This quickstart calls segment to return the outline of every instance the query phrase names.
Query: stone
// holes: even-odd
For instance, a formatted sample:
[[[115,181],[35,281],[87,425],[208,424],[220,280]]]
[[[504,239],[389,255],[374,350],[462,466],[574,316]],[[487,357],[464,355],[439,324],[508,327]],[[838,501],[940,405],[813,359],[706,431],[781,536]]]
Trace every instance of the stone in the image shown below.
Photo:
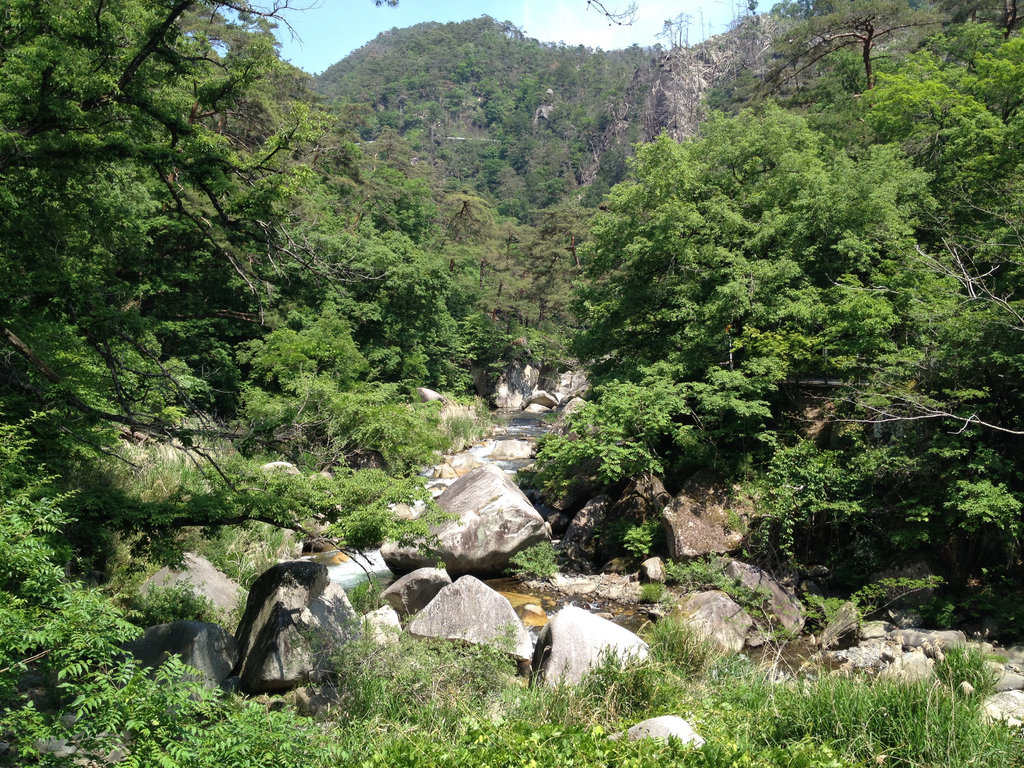
[[[644,561],[641,565],[639,571],[639,581],[643,583],[665,583],[666,579],[666,575],[663,561],[658,557],[653,557]]]
[[[365,635],[379,644],[392,644],[397,642],[402,629],[401,622],[398,614],[391,606],[384,606],[366,614],[361,618]]]
[[[1015,691],[1024,690],[1024,676],[1005,670],[1004,669],[995,684],[994,691],[998,693],[1008,691]]]
[[[870,621],[862,624],[859,631],[859,639],[862,641],[885,638],[888,632],[885,622],[879,621]]]
[[[439,507],[457,518],[431,527],[430,532],[438,539],[434,553],[424,553],[415,545],[401,547],[394,542],[386,542],[381,550],[385,563],[393,572],[402,573],[443,562],[450,576],[456,577],[465,574],[502,574],[510,565],[510,559],[519,552],[550,538],[543,519],[524,494],[501,469],[493,465],[485,465],[473,470],[453,483],[437,499]]]
[[[847,601],[842,604],[834,616],[829,622],[818,638],[820,647],[824,650],[850,647],[858,640],[858,627],[860,619],[860,612],[852,602]]]
[[[340,705],[341,701],[337,688],[331,685],[312,687],[308,686],[295,689],[288,694],[288,699],[301,716],[315,718],[325,715]]]
[[[561,540],[562,552],[571,564],[582,569],[592,569],[597,555],[597,545],[595,533],[606,521],[611,508],[611,499],[604,494],[590,500],[572,519]]]
[[[527,399],[533,392],[540,380],[541,369],[530,364],[516,362],[509,365],[501,375],[496,385],[494,393],[494,405],[499,410],[519,410],[523,408]]]
[[[990,721],[997,722],[1002,722],[1011,727],[1020,727],[1024,722],[1024,691],[1013,690],[994,694],[985,699],[983,706],[983,712]]]
[[[349,561],[349,556],[341,551],[337,550],[332,552],[318,553],[311,558],[312,561],[329,567],[342,564]]]
[[[513,439],[507,439],[503,440],[495,440],[493,449],[489,455],[490,460],[515,460],[531,458],[535,453],[535,445],[531,442],[523,440]]]
[[[745,507],[738,506],[730,497],[726,488],[718,476],[708,472],[701,472],[690,479],[679,494],[671,500],[661,513],[669,556],[675,561],[715,554],[725,554],[737,550],[743,539],[743,534],[737,529],[745,513]]]
[[[536,414],[540,414],[550,412],[552,408],[539,404],[535,403],[527,406],[524,410],[527,413]]]
[[[559,400],[557,396],[543,390],[537,390],[527,399],[527,405],[540,405],[550,409],[556,408],[559,404]]]
[[[483,462],[478,457],[471,453],[465,452],[449,457],[445,463],[454,469],[456,477],[461,477],[477,467],[482,466]]]
[[[261,470],[266,473],[278,473],[296,476],[301,474],[300,470],[292,463],[285,461],[267,462],[261,466]]]
[[[529,659],[533,649],[531,640],[510,602],[503,596],[475,577],[466,575],[440,590],[434,599],[416,617],[408,626],[408,632],[416,637],[458,640],[474,644],[500,644],[511,640],[510,653],[517,659]]]
[[[547,624],[549,619],[546,613],[541,606],[531,603],[526,603],[520,610],[521,619],[526,627],[541,627]]]
[[[399,616],[403,618],[423,610],[440,590],[453,583],[446,570],[433,567],[424,567],[406,574],[390,585],[381,593],[381,597]]]
[[[217,610],[224,612],[234,611],[242,601],[243,591],[238,584],[220,571],[209,560],[188,551],[184,556],[184,570],[178,570],[165,567],[144,582],[140,588],[140,594],[144,594],[152,589],[163,589],[185,585],[196,594],[207,598]]]
[[[564,436],[569,434],[568,423],[570,417],[586,406],[586,401],[578,397],[574,397],[563,406],[552,428],[553,433]]]
[[[533,667],[539,681],[547,685],[555,685],[560,682],[577,683],[593,668],[610,655],[615,655],[622,664],[645,659],[648,654],[648,645],[634,633],[606,619],[594,615],[576,606],[566,606],[549,619],[548,624],[542,629],[533,653]]]
[[[967,642],[966,634],[957,630],[942,631],[907,628],[899,630],[895,635],[896,641],[901,643],[905,649],[925,648],[926,646],[942,648],[957,648],[965,646]]]
[[[572,523],[573,517],[563,512],[558,512],[549,516],[546,521],[549,527],[552,537],[562,537],[567,531]]]
[[[767,595],[766,608],[770,622],[793,634],[799,633],[804,624],[803,610],[796,596],[765,571],[755,566],[731,559],[724,569],[726,575],[738,581],[752,591]]]
[[[441,394],[431,389],[423,387],[418,387],[416,391],[419,398],[422,403],[438,401],[444,402],[445,398]]]
[[[722,591],[707,591],[690,595],[678,604],[674,612],[699,633],[722,653],[728,655],[738,653],[744,646],[747,634],[754,622],[746,611]]]
[[[893,662],[880,673],[880,677],[910,683],[920,682],[928,679],[933,676],[935,662],[922,651],[916,650],[904,654]]]
[[[837,667],[842,671],[849,672],[857,671],[871,673],[877,673],[883,670],[891,663],[902,656],[901,647],[885,640],[870,640],[846,649],[825,653],[826,657]]]
[[[148,627],[142,636],[126,644],[125,649],[147,667],[158,668],[171,656],[179,656],[184,663],[196,669],[200,674],[199,680],[208,688],[215,688],[229,676],[239,661],[239,647],[234,637],[217,624],[194,621],[182,620]]]
[[[654,739],[662,741],[677,739],[684,744],[691,744],[696,747],[702,746],[706,741],[695,732],[690,724],[682,718],[674,715],[666,715],[645,720],[633,726],[625,734],[628,741],[638,741],[644,739]]]
[[[286,690],[317,679],[327,672],[327,657],[335,647],[347,641],[358,626],[358,619],[343,589],[330,581],[326,567],[312,562],[290,561],[273,566],[261,575],[252,586],[237,633],[242,659],[237,670],[243,691],[251,694]]]
[[[575,398],[579,399],[579,395],[587,391],[589,387],[589,382],[585,372],[576,370],[570,370],[560,374],[553,393],[559,398],[560,402]]]

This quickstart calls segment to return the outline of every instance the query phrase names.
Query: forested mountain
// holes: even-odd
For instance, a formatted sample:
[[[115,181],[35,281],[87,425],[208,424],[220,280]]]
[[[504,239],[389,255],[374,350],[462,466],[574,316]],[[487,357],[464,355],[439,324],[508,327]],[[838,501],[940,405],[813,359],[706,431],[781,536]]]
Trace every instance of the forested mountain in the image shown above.
[[[920,611],[930,624],[978,627],[1012,641],[1023,636],[1024,394],[1024,49],[1016,4],[884,0],[785,3],[702,45],[606,52],[539,42],[494,19],[420,26],[384,34],[314,79],[280,60],[272,31],[288,3],[263,9],[243,0],[9,0],[0,11],[0,680],[0,764],[71,764],[38,746],[74,736],[91,757],[130,743],[132,765],[300,765],[405,763],[448,742],[379,718],[337,726],[343,748],[287,710],[222,698],[169,671],[154,681],[120,650],[144,615],[133,594],[141,575],[199,542],[251,583],[283,530],[322,535],[351,550],[425,534],[437,514],[418,472],[436,457],[478,435],[483,420],[473,390],[515,362],[584,367],[594,386],[561,430],[543,442],[531,480],[552,505],[574,484],[616,495],[637,479],[657,477],[673,495],[697,476],[731,489],[748,558],[792,573],[817,573],[834,598],[849,596],[894,563],[923,562],[945,585]],[[610,676],[598,694],[554,692],[543,715],[557,762],[583,744],[597,764],[678,764],[679,750],[602,739],[621,712],[602,723],[571,719],[618,685]],[[703,753],[707,765],[871,765],[940,765],[883,743],[833,760],[836,734],[802,731],[787,744],[758,737]],[[665,550],[658,517],[624,514],[601,529],[602,545],[638,558]],[[469,743],[448,765],[476,749],[488,717],[447,708],[435,726]],[[508,730],[529,759],[537,730],[522,720]],[[760,694],[707,715],[729,725]],[[518,764],[504,741],[491,733],[499,764]],[[420,402],[416,387],[443,390],[446,401]],[[425,516],[394,513],[422,499]]]

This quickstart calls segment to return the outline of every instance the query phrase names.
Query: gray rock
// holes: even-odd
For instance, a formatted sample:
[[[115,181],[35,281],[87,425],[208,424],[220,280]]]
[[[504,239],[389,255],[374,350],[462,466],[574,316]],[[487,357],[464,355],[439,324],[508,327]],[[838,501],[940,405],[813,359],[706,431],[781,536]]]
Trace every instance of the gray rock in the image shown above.
[[[563,406],[559,415],[552,428],[553,433],[564,436],[568,434],[568,422],[571,416],[587,405],[585,401],[578,397],[574,397]]]
[[[657,582],[658,583],[665,583],[666,579],[666,575],[663,561],[658,557],[653,557],[644,561],[641,565],[639,571],[639,581],[643,583]]]
[[[1000,721],[1011,727],[1020,727],[1024,722],[1024,691],[1013,690],[997,693],[987,698],[983,705],[983,712],[990,721]]]
[[[860,612],[852,602],[847,601],[841,605],[836,614],[821,633],[818,639],[820,647],[825,650],[849,647],[858,640],[858,627],[860,619]]]
[[[623,664],[644,659],[648,654],[648,645],[632,632],[606,619],[601,618],[574,606],[566,606],[554,615],[541,631],[533,654],[533,669],[538,675],[537,679],[548,685],[555,685],[560,682],[578,683],[586,673],[610,654],[614,654]]]
[[[540,380],[541,369],[527,363],[512,363],[507,367],[498,380],[494,393],[494,403],[496,408],[500,410],[518,410],[523,408],[526,401],[533,392]]]
[[[424,403],[428,402],[441,401],[443,402],[445,398],[439,393],[431,389],[423,387],[418,387],[416,391],[420,401]]]
[[[408,626],[409,633],[418,637],[459,640],[475,644],[499,644],[511,639],[510,653],[519,659],[529,659],[533,649],[531,640],[510,602],[503,596],[473,576],[463,576],[442,590]]]
[[[753,621],[746,611],[736,603],[726,594],[720,591],[707,591],[693,594],[687,597],[677,605],[675,612],[723,654],[734,654],[742,650]]]
[[[441,508],[458,518],[431,528],[438,541],[434,554],[425,554],[416,546],[401,547],[393,542],[386,542],[381,551],[386,564],[392,571],[403,573],[443,562],[449,574],[454,577],[465,574],[501,574],[509,567],[511,556],[549,538],[543,519],[524,494],[501,469],[493,465],[486,465],[473,470],[453,483],[437,500]]]
[[[627,741],[638,741],[644,739],[654,739],[664,741],[677,739],[684,744],[691,744],[698,748],[706,742],[703,738],[695,732],[690,724],[682,718],[674,715],[666,715],[645,720],[631,727],[626,733]]]
[[[315,680],[327,671],[329,653],[348,639],[358,626],[358,619],[343,589],[330,581],[326,566],[311,562],[291,561],[272,566],[258,578],[250,591],[245,611],[236,635],[241,650],[242,660],[237,671],[243,690],[249,693],[282,691]]]
[[[755,566],[732,559],[725,567],[725,574],[737,580],[750,590],[767,595],[767,603],[768,619],[790,633],[799,633],[805,623],[802,608],[794,594],[784,587],[768,573]]]
[[[33,747],[42,754],[51,756],[54,758],[66,758],[72,756],[78,751],[76,746],[65,739],[52,737],[44,740],[42,739],[37,740],[33,743]]]
[[[176,570],[165,567],[144,582],[140,588],[140,593],[144,594],[154,588],[161,589],[186,585],[195,593],[209,599],[216,609],[226,612],[235,611],[241,600],[243,592],[238,584],[220,571],[207,559],[190,552],[184,555],[185,569]]]
[[[908,649],[931,647],[942,648],[957,648],[965,646],[967,642],[966,634],[957,630],[942,631],[907,628],[898,631],[895,635],[895,639]]]
[[[124,648],[147,667],[157,668],[164,663],[169,656],[179,656],[184,663],[198,670],[201,675],[200,679],[208,688],[215,688],[230,675],[239,660],[239,647],[234,637],[217,624],[183,620],[149,627],[141,637],[127,644]]]
[[[534,404],[527,405],[524,410],[527,413],[539,414],[544,413],[550,412],[552,409],[546,406],[536,403],[532,403]]]
[[[531,442],[523,440],[514,439],[494,440],[494,446],[489,456],[492,460],[515,460],[531,458],[535,452],[535,445]]]
[[[440,590],[453,583],[446,570],[432,567],[418,569],[403,576],[389,586],[381,593],[381,597],[402,618],[421,611],[433,599]]]
[[[577,398],[589,388],[589,382],[584,371],[570,371],[560,373],[557,384],[554,389],[554,394],[563,402],[572,398]]]
[[[336,687],[329,685],[316,687],[303,687],[295,689],[288,694],[289,700],[301,716],[314,718],[326,715],[341,705],[341,698]]]
[[[261,466],[261,470],[266,473],[279,473],[289,475],[301,475],[300,470],[292,463],[285,461],[267,462]]]
[[[543,390],[537,390],[527,399],[527,405],[540,405],[550,409],[556,408],[559,404],[559,400],[557,396]]]
[[[1003,670],[995,685],[995,692],[1017,691],[1024,690],[1024,676],[1011,672],[1007,670]]]
[[[1016,645],[1005,649],[1004,654],[1009,662],[1017,664],[1024,664],[1024,646]]]
[[[402,629],[401,622],[396,611],[389,606],[384,606],[366,614],[362,618],[363,628],[369,637],[379,644],[391,644],[397,642]]]
[[[879,621],[870,621],[862,624],[859,631],[859,637],[861,641],[884,638],[888,631],[885,622]]]
[[[934,666],[935,662],[922,651],[915,650],[904,654],[893,662],[880,673],[880,677],[910,683],[919,682],[931,678],[934,674]]]
[[[741,520],[746,511],[732,502],[725,487],[717,476],[711,473],[702,472],[690,479],[679,494],[665,507],[661,514],[670,558],[677,561],[712,554],[724,554],[736,550],[742,542],[743,536],[736,526]]]
[[[563,512],[558,512],[549,516],[546,521],[549,527],[552,537],[561,537],[566,533],[572,522],[573,517]]]
[[[871,640],[846,649],[825,653],[826,658],[830,660],[832,664],[842,671],[851,672],[855,671],[871,673],[878,673],[902,655],[901,647],[885,640]]]
[[[571,563],[582,568],[592,568],[597,555],[597,545],[595,533],[605,522],[611,507],[611,499],[604,494],[590,500],[572,519],[561,540],[562,552]]]

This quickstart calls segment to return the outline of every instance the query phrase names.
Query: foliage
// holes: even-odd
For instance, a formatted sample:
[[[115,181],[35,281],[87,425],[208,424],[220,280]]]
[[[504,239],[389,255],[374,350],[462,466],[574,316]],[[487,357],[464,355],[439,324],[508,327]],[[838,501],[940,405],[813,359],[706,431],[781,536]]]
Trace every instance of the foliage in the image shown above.
[[[378,580],[371,576],[348,591],[348,598],[353,608],[358,615],[364,615],[381,607],[383,603],[381,596],[384,587],[380,584]]]
[[[181,620],[190,620],[217,623],[220,618],[215,612],[212,602],[206,597],[196,593],[187,583],[162,588],[152,587],[147,589],[131,601],[131,614],[135,623],[144,627]]]
[[[512,565],[511,572],[520,575],[532,578],[548,579],[558,573],[558,566],[556,560],[556,551],[553,545],[547,541],[543,541],[513,555],[510,561]]]
[[[657,603],[663,601],[668,594],[664,584],[656,582],[641,584],[638,598],[641,603]]]

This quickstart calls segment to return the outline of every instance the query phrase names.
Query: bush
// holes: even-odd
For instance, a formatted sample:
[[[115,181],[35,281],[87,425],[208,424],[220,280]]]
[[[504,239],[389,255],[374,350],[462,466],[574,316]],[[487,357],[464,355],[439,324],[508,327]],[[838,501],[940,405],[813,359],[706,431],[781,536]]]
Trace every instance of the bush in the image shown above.
[[[155,587],[148,588],[129,602],[129,611],[134,621],[143,627],[183,620],[191,620],[216,623],[222,618],[208,598],[195,592],[188,584],[180,584],[163,588]]]
[[[707,671],[719,656],[711,644],[688,624],[676,617],[667,617],[653,624],[644,635],[649,645],[651,658],[673,668],[687,678],[693,678]]]
[[[361,582],[348,591],[347,595],[356,613],[360,615],[364,615],[381,607],[383,603],[381,596],[383,590],[381,585],[377,579],[370,577],[365,581]]]
[[[645,603],[655,603],[661,601],[665,596],[667,591],[664,585],[658,582],[644,583],[640,586],[639,597],[639,601]]]
[[[543,579],[547,579],[559,572],[556,560],[556,551],[550,542],[544,541],[518,553],[511,558],[511,562],[514,567],[508,570],[512,573],[523,576]]]

